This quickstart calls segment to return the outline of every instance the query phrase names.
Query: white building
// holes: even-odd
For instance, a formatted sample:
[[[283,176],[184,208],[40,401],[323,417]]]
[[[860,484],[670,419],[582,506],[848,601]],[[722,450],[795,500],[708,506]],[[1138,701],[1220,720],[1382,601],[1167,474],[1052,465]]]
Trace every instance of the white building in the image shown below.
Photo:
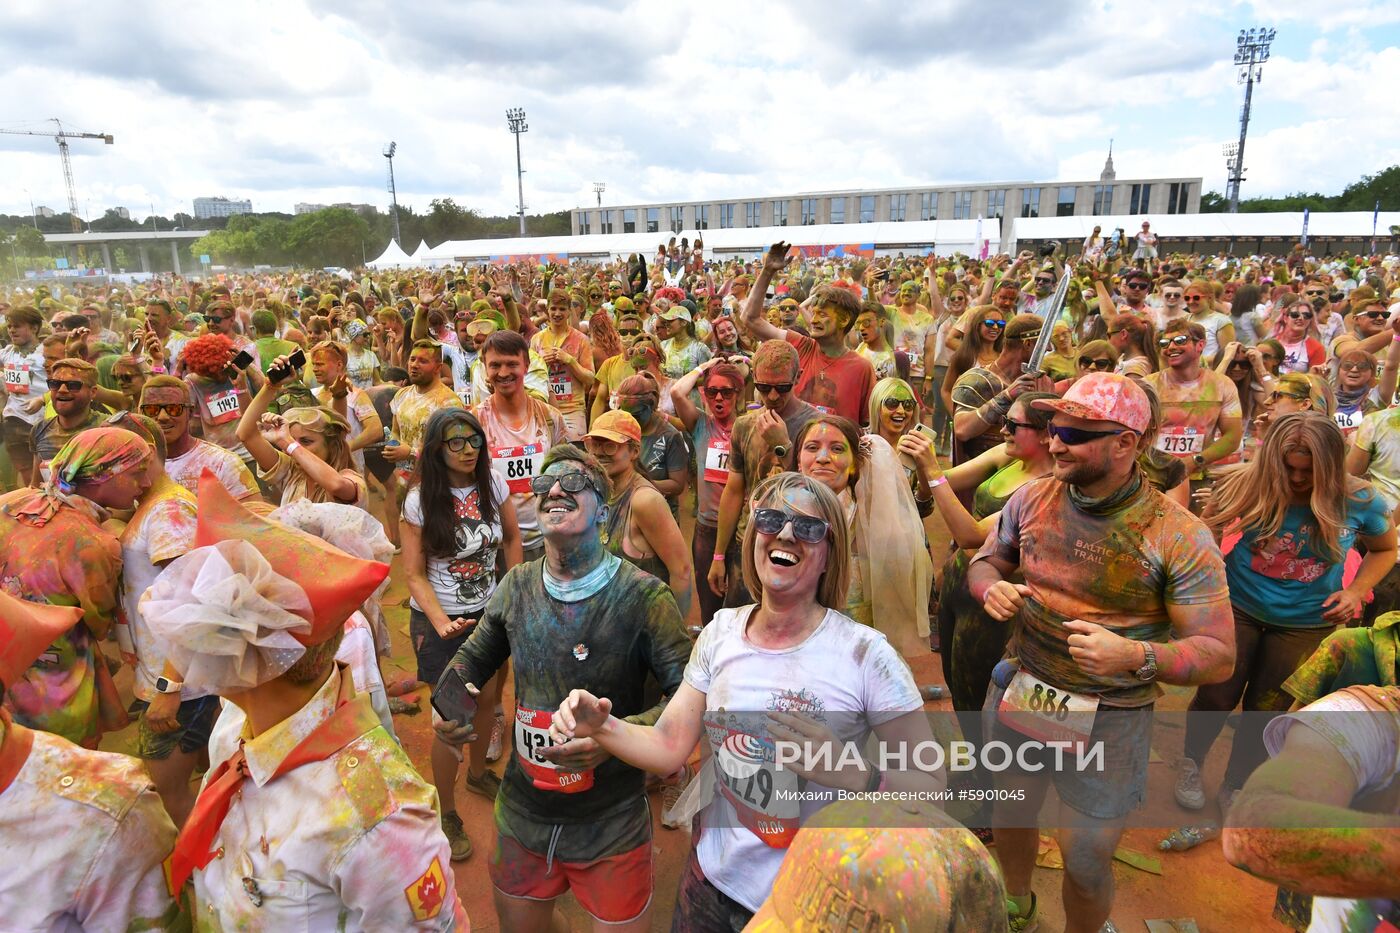
[[[53,209],[43,205],[40,205],[34,208],[34,211],[37,216],[47,218],[51,218],[55,216],[55,212]]]
[[[294,214],[298,215],[317,212],[331,207],[349,209],[361,213],[371,212],[375,210],[374,206],[369,204],[346,202],[337,202],[329,205],[317,203],[298,202],[294,206]]]
[[[125,220],[130,220],[131,218],[129,209],[121,206],[117,206],[108,209],[114,212],[120,217]]]
[[[223,197],[198,197],[193,200],[194,216],[198,219],[206,219],[232,216],[238,214],[247,214],[252,212],[251,200],[233,200]]]

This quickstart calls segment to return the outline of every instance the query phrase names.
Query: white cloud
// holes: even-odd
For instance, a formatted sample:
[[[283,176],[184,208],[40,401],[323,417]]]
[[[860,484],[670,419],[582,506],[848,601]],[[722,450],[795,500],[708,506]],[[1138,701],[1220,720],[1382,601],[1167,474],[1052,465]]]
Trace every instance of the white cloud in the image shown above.
[[[1400,160],[1389,92],[1400,78],[1396,4],[1338,0],[1322,19],[1305,0],[1261,0],[1227,9],[1199,0],[1153,6],[1110,0],[880,2],[856,5],[827,0],[758,4],[719,0],[700,6],[653,3],[409,0],[393,5],[305,0],[230,4],[151,2],[110,5],[65,18],[27,0],[12,5],[0,43],[0,84],[6,91],[5,127],[55,114],[78,128],[114,133],[117,145],[72,143],[80,207],[128,206],[134,213],[188,211],[193,196],[249,196],[258,210],[289,210],[295,201],[387,203],[382,145],[394,138],[399,199],[423,211],[434,196],[501,215],[516,208],[515,150],[503,118],[506,107],[526,107],[531,129],[522,139],[527,204],[533,212],[593,204],[592,181],[607,182],[606,202],[752,196],[858,186],[1097,177],[1110,136],[1120,176],[1202,175],[1208,188],[1223,188],[1222,142],[1234,138],[1240,95],[1229,59],[1240,26],[1277,24],[1281,35],[1257,96],[1245,194],[1330,191]],[[0,136],[0,211],[27,212],[27,197],[61,210],[67,203],[52,140]],[[1289,32],[1317,34],[1285,46]]]

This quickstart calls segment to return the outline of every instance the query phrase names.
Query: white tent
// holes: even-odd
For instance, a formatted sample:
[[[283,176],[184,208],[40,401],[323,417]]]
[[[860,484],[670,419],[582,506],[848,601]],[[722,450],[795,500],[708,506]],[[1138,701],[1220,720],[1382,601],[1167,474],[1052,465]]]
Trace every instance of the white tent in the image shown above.
[[[1011,252],[1021,243],[1061,240],[1073,252],[1097,224],[1104,235],[1110,235],[1115,228],[1122,228],[1130,238],[1139,231],[1144,220],[1151,222],[1151,230],[1165,241],[1165,249],[1192,249],[1191,244],[1213,244],[1236,240],[1244,249],[1252,249],[1262,241],[1298,242],[1303,232],[1303,212],[1259,212],[1234,214],[1218,213],[1152,215],[1083,216],[1016,218],[1012,221]],[[1345,241],[1350,244],[1369,239],[1373,233],[1373,212],[1311,212],[1308,221],[1308,241],[1325,240]],[[1400,224],[1400,212],[1381,212],[1374,222],[1378,248],[1389,242],[1391,224]]]
[[[414,262],[421,264],[423,259],[430,253],[430,249],[427,245],[425,240],[420,239],[420,243],[418,247],[410,257]]]
[[[375,270],[404,267],[415,265],[413,259],[406,254],[395,240],[391,239],[383,253],[376,259],[368,262],[368,267]]]

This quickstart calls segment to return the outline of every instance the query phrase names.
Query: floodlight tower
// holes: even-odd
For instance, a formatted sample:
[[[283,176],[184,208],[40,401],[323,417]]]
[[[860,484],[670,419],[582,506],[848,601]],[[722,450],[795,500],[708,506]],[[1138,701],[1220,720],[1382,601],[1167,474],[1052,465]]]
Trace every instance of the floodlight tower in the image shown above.
[[[525,111],[521,108],[509,108],[506,113],[510,132],[515,136],[517,155],[518,188],[519,200],[518,210],[519,216],[520,235],[524,237],[526,233],[525,218],[525,206],[523,198],[523,170],[521,162],[521,156],[520,135],[528,131]]]
[[[391,196],[391,223],[393,240],[402,248],[396,196],[396,189],[393,170],[393,159],[396,152],[396,142],[392,141],[382,150],[388,164],[388,190]]]
[[[1234,64],[1240,68],[1238,82],[1245,84],[1246,90],[1240,117],[1240,132],[1228,186],[1228,209],[1230,213],[1238,213],[1240,185],[1243,178],[1245,146],[1252,99],[1252,90],[1255,83],[1262,80],[1262,64],[1269,59],[1271,44],[1277,34],[1275,29],[1252,28],[1238,32]]]
[[[601,206],[601,197],[606,188],[606,183],[600,182],[595,182],[593,185],[593,190],[597,198],[597,203],[600,208]]]

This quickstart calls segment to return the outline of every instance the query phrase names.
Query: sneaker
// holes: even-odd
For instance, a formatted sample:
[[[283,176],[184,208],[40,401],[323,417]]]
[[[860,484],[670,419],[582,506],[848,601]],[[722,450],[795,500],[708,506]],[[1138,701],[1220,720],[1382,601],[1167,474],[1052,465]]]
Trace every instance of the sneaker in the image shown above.
[[[1007,901],[1008,922],[1010,933],[1029,933],[1039,928],[1037,899],[1033,892],[1031,898],[1031,908],[1024,914],[1016,914],[1011,901]]]
[[[494,762],[500,759],[502,752],[502,746],[504,730],[504,712],[496,712],[494,719],[486,757],[487,762]]]
[[[467,790],[494,801],[501,786],[501,779],[493,772],[488,769],[483,771],[482,775],[474,778],[468,769],[465,784]]]
[[[461,861],[466,859],[472,854],[473,846],[465,831],[461,818],[455,813],[444,813],[441,818],[442,829],[449,843],[450,851],[450,857],[452,861]]]
[[[664,828],[672,830],[678,829],[685,825],[685,820],[673,820],[670,816],[681,795],[687,787],[693,777],[693,771],[688,763],[684,768],[681,777],[673,782],[667,781],[662,788],[661,803],[661,821]]]
[[[1205,804],[1205,797],[1198,766],[1193,760],[1183,757],[1178,764],[1179,775],[1175,787],[1175,798],[1178,804],[1184,808],[1192,810],[1201,810]]]

